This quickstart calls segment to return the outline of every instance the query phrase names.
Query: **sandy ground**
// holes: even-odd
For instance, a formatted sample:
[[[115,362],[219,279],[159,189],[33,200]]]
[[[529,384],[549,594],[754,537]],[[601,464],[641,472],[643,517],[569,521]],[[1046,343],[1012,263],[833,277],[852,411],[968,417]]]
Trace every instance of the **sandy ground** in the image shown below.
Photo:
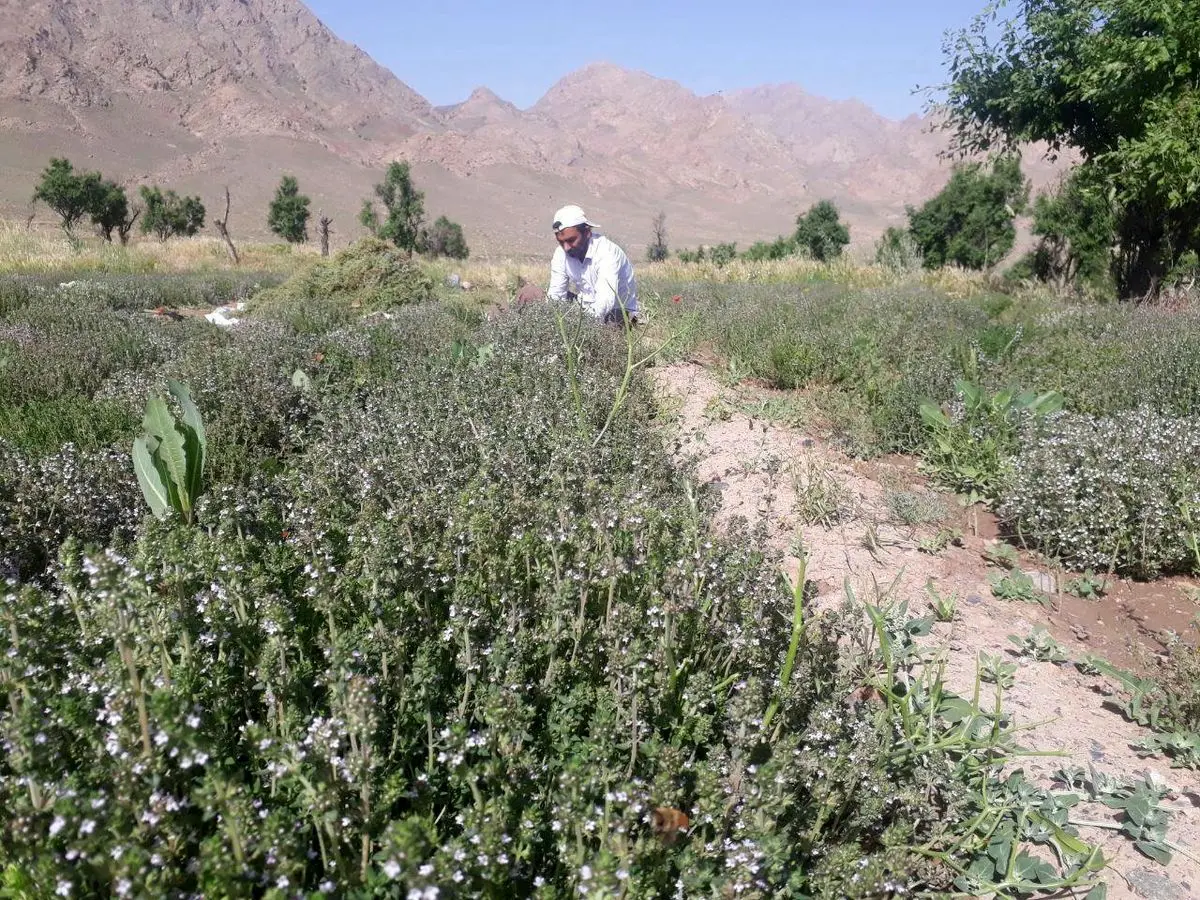
[[[1021,764],[1030,777],[1045,785],[1058,767],[1071,763],[1126,777],[1155,771],[1175,789],[1166,802],[1172,814],[1167,838],[1194,856],[1200,856],[1200,778],[1192,771],[1170,768],[1166,758],[1140,759],[1129,745],[1149,734],[1104,704],[1112,694],[1106,678],[1084,676],[1072,665],[1028,661],[1010,653],[1009,634],[1027,635],[1035,625],[1044,625],[1075,658],[1091,652],[1125,666],[1129,640],[1153,635],[1155,628],[1127,602],[1109,600],[1107,606],[1055,602],[1055,609],[994,598],[986,576],[996,570],[982,555],[991,542],[986,515],[961,511],[953,497],[945,497],[950,517],[960,518],[961,546],[950,545],[937,554],[919,551],[920,540],[937,532],[937,527],[896,524],[887,504],[887,490],[926,487],[910,461],[855,462],[812,434],[752,417],[739,409],[738,398],[699,364],[685,363],[657,368],[652,373],[665,405],[678,412],[677,454],[695,462],[701,482],[712,485],[722,496],[720,521],[736,516],[767,523],[771,541],[785,554],[792,573],[799,566],[794,550],[801,545],[808,559],[807,578],[818,585],[818,604],[840,602],[847,581],[860,597],[873,598],[885,590],[921,615],[930,608],[926,585],[931,582],[939,593],[959,595],[956,620],[936,625],[928,646],[945,657],[948,682],[969,697],[973,688],[978,653],[998,654],[1019,665],[1014,686],[1006,692],[1005,705],[1018,725],[1035,726],[1023,736],[1023,746],[1063,752],[1063,757],[1030,757]],[[1083,827],[1082,837],[1102,846],[1111,866],[1105,874],[1110,899],[1184,900],[1200,896],[1200,866],[1179,853],[1164,867],[1141,854],[1119,832]],[[850,515],[830,527],[802,524],[797,515],[796,479],[802,485],[814,477],[841,485]],[[1185,612],[1178,603],[1165,610],[1171,623]],[[1106,818],[1103,807],[1086,810],[1087,818]],[[1053,585],[1054,572],[1043,572],[1040,580]]]

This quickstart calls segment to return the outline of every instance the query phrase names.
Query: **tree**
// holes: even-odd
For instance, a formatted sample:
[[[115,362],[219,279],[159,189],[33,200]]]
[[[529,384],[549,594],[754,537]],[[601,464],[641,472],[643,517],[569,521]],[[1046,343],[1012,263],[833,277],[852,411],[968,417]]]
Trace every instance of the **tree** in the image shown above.
[[[118,235],[122,246],[127,245],[130,234],[134,226],[142,211],[141,207],[134,205],[131,209],[124,221],[117,226]]]
[[[807,248],[814,259],[825,262],[840,256],[844,247],[850,242],[849,229],[840,222],[838,209],[831,201],[823,200],[811,206],[808,212],[797,217],[794,241],[797,245]]]
[[[1111,270],[1112,252],[1116,240],[1114,212],[1101,186],[1087,184],[1088,171],[1076,169],[1060,183],[1056,191],[1038,196],[1033,207],[1033,234],[1040,238],[1032,259],[1034,274],[1043,280],[1052,281],[1060,287],[1083,283],[1097,284],[1103,282]]]
[[[307,241],[307,224],[310,214],[309,208],[310,198],[299,193],[298,180],[293,176],[284,174],[269,207],[267,222],[271,231],[289,243],[301,243]]]
[[[131,217],[127,195],[123,187],[110,180],[104,180],[98,184],[92,198],[92,203],[89,213],[91,220],[96,226],[105,240],[111,243],[113,230],[118,230],[122,237],[122,243],[126,243],[128,231],[137,216],[136,210]]]
[[[164,242],[168,237],[180,235],[193,236],[203,227],[206,211],[198,196],[179,197],[174,190],[169,190],[164,193],[159,187],[142,186],[140,192],[145,208],[141,229],[144,234],[154,233]]]
[[[319,213],[318,222],[318,234],[322,256],[326,258],[329,254],[329,246],[332,221],[331,217],[325,215],[323,210]]]
[[[952,263],[971,269],[983,269],[995,264],[1009,253],[1015,241],[1014,219],[1027,206],[1029,187],[1021,172],[1019,156],[1005,156],[995,159],[990,173],[979,163],[957,166],[945,187],[919,209],[908,208],[909,232],[915,241],[926,268],[934,269]]]
[[[214,219],[214,224],[225,243],[229,254],[235,265],[241,264],[239,254],[229,232],[228,226],[231,204],[230,192],[227,186],[225,188],[225,197],[226,203],[223,217]]]
[[[33,201],[43,201],[60,216],[62,229],[71,237],[75,225],[86,215],[96,209],[101,191],[101,175],[97,172],[76,172],[71,162],[64,158],[52,158],[33,194]]]
[[[1117,247],[1111,268],[1122,297],[1152,295],[1179,259],[1200,249],[1200,81],[1200,5],[1192,0],[1019,0],[1007,20],[999,17],[1006,4],[989,6],[969,27],[948,36],[944,49],[949,69],[947,123],[954,133],[953,151],[967,154],[1044,140],[1053,153],[1069,147],[1080,155],[1082,175],[1112,201]]]
[[[466,243],[461,225],[450,220],[445,216],[439,216],[430,229],[421,231],[420,250],[433,256],[444,256],[461,260],[469,257],[469,249]]]
[[[378,237],[390,241],[400,248],[411,252],[418,248],[420,228],[424,215],[424,195],[413,186],[409,163],[394,161],[389,165],[383,182],[374,186],[374,193],[384,207],[385,216],[381,221],[370,198],[364,201],[359,219],[360,223]]]
[[[743,258],[750,261],[773,260],[783,259],[796,253],[797,249],[796,244],[793,238],[780,236],[773,242],[757,241],[743,253]]]
[[[709,250],[709,258],[718,268],[722,268],[730,262],[737,258],[737,254],[736,243],[728,242],[715,245]]]
[[[652,262],[666,261],[669,257],[669,248],[667,242],[667,235],[665,223],[665,212],[660,211],[652,221],[652,239],[647,249],[647,261]]]

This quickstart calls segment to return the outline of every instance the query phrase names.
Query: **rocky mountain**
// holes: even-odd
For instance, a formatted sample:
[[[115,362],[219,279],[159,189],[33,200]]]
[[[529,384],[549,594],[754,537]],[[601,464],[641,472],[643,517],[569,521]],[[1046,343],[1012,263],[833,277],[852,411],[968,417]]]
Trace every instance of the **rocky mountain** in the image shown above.
[[[833,198],[845,212],[857,242],[867,245],[886,225],[902,221],[904,204],[921,202],[946,181],[950,167],[937,158],[945,140],[922,119],[888,120],[857,101],[836,102],[810,95],[795,85],[776,85],[703,97],[670,80],[601,63],[567,74],[530,108],[523,111],[482,86],[460,104],[436,108],[361,51],[338,38],[295,0],[0,0],[0,217],[25,218],[36,177],[50,156],[59,155],[132,185],[155,182],[215,199],[227,184],[235,197],[231,228],[249,239],[266,237],[265,206],[282,172],[296,174],[315,206],[333,215],[336,238],[345,243],[360,234],[354,213],[387,162],[398,157],[411,161],[431,215],[446,214],[462,222],[477,253],[547,252],[546,216],[562,202],[580,202],[636,253],[646,242],[653,214],[666,211],[670,241],[675,247],[735,239],[743,244],[789,231],[796,214],[818,199]],[[1036,182],[1052,177],[1045,165],[1033,168]]]

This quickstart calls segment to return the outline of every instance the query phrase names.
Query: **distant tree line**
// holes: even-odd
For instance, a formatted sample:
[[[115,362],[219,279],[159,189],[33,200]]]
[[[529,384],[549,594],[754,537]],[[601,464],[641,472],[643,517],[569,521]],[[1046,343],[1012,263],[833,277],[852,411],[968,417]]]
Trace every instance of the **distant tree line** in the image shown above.
[[[125,187],[97,172],[78,170],[66,158],[52,158],[35,188],[32,200],[44,203],[59,216],[61,228],[74,241],[78,225],[87,218],[106,241],[112,242],[114,231],[124,245],[140,217],[140,231],[164,241],[172,237],[196,235],[205,226],[206,210],[200,196],[181,196],[174,190],[146,184],[139,188],[140,205],[131,203]],[[424,223],[423,194],[414,188],[408,164],[394,161],[389,167],[383,183],[375,186],[375,194],[383,203],[385,216],[380,220],[370,201],[365,201],[360,220],[373,233],[413,253],[464,259],[470,254],[460,225],[441,215],[427,228]],[[270,231],[289,243],[307,242],[311,199],[302,193],[296,176],[284,174],[267,209],[267,224]],[[327,248],[330,219],[322,215],[318,223],[323,249]],[[233,251],[226,226],[228,215],[228,190],[226,219],[215,223]]]
[[[849,227],[841,221],[838,209],[832,201],[823,200],[810,207],[808,211],[797,216],[795,230],[791,235],[779,237],[771,242],[759,241],[740,254],[734,241],[708,246],[701,246],[694,250],[681,249],[675,254],[681,262],[711,262],[720,268],[738,258],[752,261],[782,259],[802,254],[823,263],[838,258],[850,241]],[[653,221],[653,238],[647,250],[648,261],[665,261],[670,255],[666,242],[665,215],[660,212]]]

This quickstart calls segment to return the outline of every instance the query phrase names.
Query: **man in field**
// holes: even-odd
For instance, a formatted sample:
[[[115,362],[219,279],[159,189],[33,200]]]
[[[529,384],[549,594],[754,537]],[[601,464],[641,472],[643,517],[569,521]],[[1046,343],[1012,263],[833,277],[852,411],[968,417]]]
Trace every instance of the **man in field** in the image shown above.
[[[576,205],[567,205],[555,212],[552,226],[559,246],[552,255],[548,298],[557,301],[575,301],[596,318],[605,323],[636,323],[638,311],[637,289],[632,265],[622,248],[595,230],[596,225],[588,220],[583,210]]]

